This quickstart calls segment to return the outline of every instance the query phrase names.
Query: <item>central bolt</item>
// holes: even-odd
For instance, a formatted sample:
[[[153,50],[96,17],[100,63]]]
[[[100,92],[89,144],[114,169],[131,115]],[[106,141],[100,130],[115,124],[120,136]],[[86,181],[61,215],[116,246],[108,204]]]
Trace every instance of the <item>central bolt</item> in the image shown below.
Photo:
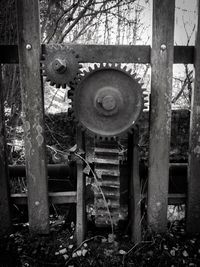
[[[116,102],[115,98],[111,95],[106,95],[108,96],[104,96],[102,99],[102,106],[105,110],[109,111],[114,109],[116,106]]]
[[[55,59],[52,64],[52,66],[55,71],[59,73],[62,73],[66,71],[66,62],[65,64],[64,60],[59,59]]]

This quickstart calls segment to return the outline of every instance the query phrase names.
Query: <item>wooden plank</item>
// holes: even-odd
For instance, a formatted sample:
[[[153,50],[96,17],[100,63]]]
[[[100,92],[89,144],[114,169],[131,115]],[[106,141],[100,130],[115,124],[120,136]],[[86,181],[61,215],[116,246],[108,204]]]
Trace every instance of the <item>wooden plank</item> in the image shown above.
[[[194,88],[192,94],[191,108],[190,121],[190,130],[189,151],[189,155],[188,176],[188,198],[187,213],[186,226],[188,232],[193,233],[200,232],[200,79],[199,75],[200,69],[200,4],[198,4],[198,26],[196,38],[195,55],[195,73]]]
[[[130,135],[129,136],[129,150],[131,150],[129,153],[130,157],[131,169],[129,195],[129,216],[131,223],[131,238],[132,242],[137,243],[141,241],[141,204],[140,206],[141,200],[141,190],[140,186],[139,167],[139,157],[138,144],[139,138],[138,133],[138,129],[134,129],[134,134]]]
[[[85,237],[86,227],[86,215],[85,196],[85,176],[83,172],[83,168],[84,164],[82,160],[78,157],[77,158],[77,196],[76,215],[76,233],[77,245],[80,245],[83,241]],[[84,150],[84,136],[79,126],[76,131],[77,131],[76,138],[78,151],[77,153]],[[84,157],[83,153],[81,156]]]
[[[151,229],[157,232],[164,232],[167,228],[167,200],[168,190],[169,168],[169,156],[171,127],[171,103],[172,81],[173,48],[174,40],[174,20],[175,0],[153,0],[153,33],[152,40],[151,63],[152,68],[151,85],[151,92],[150,127],[149,159],[148,199],[148,224]]]
[[[74,48],[77,54],[79,54],[82,62],[113,62],[113,63],[117,62],[122,63],[120,62],[131,63],[144,63],[142,64],[150,63],[150,55],[151,51],[150,46],[128,46],[122,45],[118,46],[104,45],[73,45]],[[174,64],[178,64],[182,63],[187,64],[193,64],[194,60],[194,46],[174,46]],[[11,64],[18,63],[18,49],[16,45],[0,45],[0,63],[6,63]],[[48,45],[42,45],[42,49],[44,54],[47,49],[48,49]],[[66,47],[71,46],[69,43]],[[123,53],[120,52],[123,51]]]
[[[76,203],[77,199],[77,193],[74,191],[71,191],[67,192],[53,192],[49,193],[49,202],[53,203],[54,204],[63,204],[72,203]],[[12,203],[16,204],[17,205],[26,205],[27,203],[27,194],[25,193],[20,193],[16,194],[11,194],[11,199]]]
[[[64,164],[48,164],[47,167],[48,177],[51,178],[55,178],[66,179],[67,177],[71,177],[75,179],[74,174],[76,166],[73,163],[71,166]],[[9,176],[15,178],[22,177],[26,177],[26,174],[25,165],[9,165]]]
[[[45,148],[44,125],[44,113],[42,87],[40,72],[40,60],[41,56],[40,45],[40,26],[38,1],[34,0],[17,0],[18,26],[18,41],[21,85],[21,89],[23,108],[23,118],[25,143],[26,165],[26,170],[28,182],[28,199],[29,221],[29,227],[31,232],[45,234],[49,233],[49,212],[48,197],[47,176],[46,163]]]
[[[49,198],[51,203],[52,202],[54,204],[62,204],[73,203],[77,203],[77,195],[76,191],[73,191],[69,192],[55,192],[49,193]],[[168,205],[173,205],[186,204],[186,194],[169,194],[168,197]],[[18,205],[27,205],[27,194],[25,193],[19,193],[17,194],[11,194],[11,203]],[[141,195],[141,199],[147,198],[147,196],[145,195]]]
[[[4,109],[3,90],[2,75],[1,64],[0,66],[0,174],[1,172],[0,179],[0,236],[2,236],[5,234],[9,233],[11,230],[11,222],[10,211],[9,190],[9,184],[8,167],[7,163],[6,144],[5,121],[4,114]]]
[[[168,205],[177,205],[186,204],[187,199],[187,195],[185,194],[169,194],[168,197]]]

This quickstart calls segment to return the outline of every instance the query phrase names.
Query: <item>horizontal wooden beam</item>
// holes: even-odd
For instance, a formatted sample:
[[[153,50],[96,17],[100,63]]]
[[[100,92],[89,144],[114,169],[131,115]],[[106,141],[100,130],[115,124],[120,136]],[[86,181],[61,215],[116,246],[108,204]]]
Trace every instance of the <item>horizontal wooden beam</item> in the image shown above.
[[[75,203],[77,202],[77,197],[76,199],[77,194],[75,191],[71,191],[69,192],[53,192],[49,193],[49,199],[50,203],[56,204],[60,204]],[[168,197],[168,205],[174,205],[185,204],[186,202],[186,194],[169,194]],[[11,194],[11,202],[17,205],[26,205],[27,203],[27,194],[25,193],[22,193],[18,194]],[[146,198],[146,195],[143,195],[142,198]]]
[[[72,47],[80,57],[80,62],[84,63],[88,62],[93,63],[97,62],[102,63],[100,62],[121,63],[139,63],[143,64],[150,63],[151,46],[141,46],[117,45],[119,46],[113,45],[78,45],[66,44],[66,47]],[[193,64],[194,60],[194,46],[174,46],[174,64]],[[15,64],[19,63],[18,56],[18,50],[17,45],[0,45],[0,63]],[[48,50],[48,45],[42,45],[42,50],[45,55],[47,48]]]
[[[69,192],[53,192],[49,193],[49,203],[58,204],[75,203],[77,202],[77,194],[75,191],[71,191]],[[25,193],[21,193],[17,194],[11,194],[11,202],[17,205],[26,205],[27,203],[27,194]]]
[[[75,175],[75,170],[76,166],[77,165],[73,164],[70,166],[66,164],[48,164],[47,167],[48,178],[54,177],[61,178],[65,178],[69,176],[72,177]],[[26,177],[26,174],[25,165],[9,165],[9,177],[17,178],[20,177]]]

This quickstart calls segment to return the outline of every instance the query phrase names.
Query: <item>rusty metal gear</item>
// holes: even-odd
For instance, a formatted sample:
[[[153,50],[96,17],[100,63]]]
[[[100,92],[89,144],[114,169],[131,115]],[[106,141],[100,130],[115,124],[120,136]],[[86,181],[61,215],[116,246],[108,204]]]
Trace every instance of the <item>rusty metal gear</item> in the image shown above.
[[[44,56],[43,67],[43,71],[44,69],[43,75],[46,76],[46,80],[50,82],[51,85],[56,85],[56,87],[61,87],[66,88],[66,85],[70,86],[70,85],[74,83],[77,76],[80,72],[80,68],[82,67],[79,63],[79,57],[76,53],[72,48],[66,47],[64,45],[54,44],[56,45],[51,45],[46,48],[46,53]]]
[[[113,65],[105,64],[106,65],[101,64],[99,68],[96,64],[93,69],[89,67],[89,71],[84,71],[82,76],[78,82],[77,86],[72,90],[70,92],[69,96],[72,100],[72,108],[75,118],[82,128],[92,135],[104,139],[110,139],[122,135],[127,132],[131,132],[134,126],[138,120],[144,108],[144,99],[143,94],[145,91],[138,82],[140,80],[135,78],[135,75],[131,75],[131,71],[127,71],[126,67],[122,68],[120,65],[112,64]]]

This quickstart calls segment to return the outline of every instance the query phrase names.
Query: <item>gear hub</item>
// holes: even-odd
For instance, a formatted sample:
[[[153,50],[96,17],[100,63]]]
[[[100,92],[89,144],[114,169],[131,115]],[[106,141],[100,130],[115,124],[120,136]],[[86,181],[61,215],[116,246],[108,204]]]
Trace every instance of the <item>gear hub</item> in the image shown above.
[[[70,86],[72,82],[73,83],[74,83],[77,76],[80,72],[79,68],[83,67],[79,64],[78,59],[79,57],[72,48],[66,47],[62,45],[57,44],[55,45],[48,46],[47,51],[46,49],[45,59],[43,63],[44,75],[44,76],[48,77],[46,79],[48,82],[49,80],[51,85],[56,85],[56,87],[60,87],[61,85],[64,89],[67,85]]]

